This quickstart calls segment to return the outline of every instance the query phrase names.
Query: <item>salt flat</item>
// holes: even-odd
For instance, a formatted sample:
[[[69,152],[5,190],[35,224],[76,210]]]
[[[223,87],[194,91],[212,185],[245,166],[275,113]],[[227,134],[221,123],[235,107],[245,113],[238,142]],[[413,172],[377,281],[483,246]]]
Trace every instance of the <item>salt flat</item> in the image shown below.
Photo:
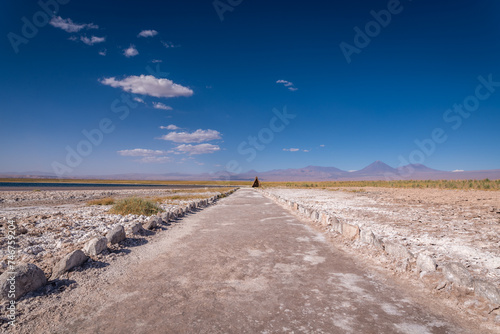
[[[66,289],[21,300],[19,323],[13,332],[22,333],[283,333],[484,333],[490,331],[482,323],[465,317],[457,317],[445,309],[433,308],[431,298],[424,296],[414,297],[391,279],[373,272],[359,264],[357,260],[334,247],[318,232],[312,229],[256,190],[240,189],[234,194],[195,214],[190,215],[156,235],[141,247],[125,247],[117,259],[105,259],[107,266],[86,265],[80,270],[68,273],[69,282]]]
[[[423,189],[367,188],[347,188],[330,190],[316,189],[271,189],[265,191],[267,192],[335,216],[341,221],[358,225],[362,228],[369,228],[378,237],[404,245],[415,254],[425,252],[433,257],[437,262],[458,261],[462,263],[474,274],[483,277],[500,286],[500,192],[494,191]]]
[[[0,192],[0,222],[3,226],[10,220],[16,220],[18,227],[18,252],[16,260],[21,263],[34,263],[46,272],[50,271],[59,258],[76,249],[81,249],[87,241],[97,236],[102,236],[119,224],[127,228],[136,223],[145,223],[150,217],[138,215],[128,215],[124,216],[106,213],[112,207],[108,205],[87,205],[88,201],[101,198],[112,197],[116,199],[131,197],[159,197],[164,196],[185,195],[203,198],[214,196],[220,193],[217,188],[196,189],[193,194],[185,189],[180,190],[170,189],[138,189],[86,190],[20,191],[6,191]],[[185,206],[195,199],[188,200],[177,200],[161,203],[160,207],[166,211],[173,211]],[[7,238],[0,237],[0,272],[4,271],[7,265]]]

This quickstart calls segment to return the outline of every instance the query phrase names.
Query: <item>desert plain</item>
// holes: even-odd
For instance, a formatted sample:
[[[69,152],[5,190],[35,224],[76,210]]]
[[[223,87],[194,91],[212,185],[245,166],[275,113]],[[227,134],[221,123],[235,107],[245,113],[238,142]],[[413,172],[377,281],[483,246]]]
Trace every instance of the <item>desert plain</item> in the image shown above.
[[[237,236],[238,231],[259,234],[247,224],[239,226],[237,220],[226,221],[221,217],[200,227],[198,223],[191,223],[204,209],[238,211],[243,207],[264,215],[272,202],[281,205],[287,213],[283,218],[295,217],[306,231],[315,231],[315,236],[300,236],[290,243],[292,248],[306,242],[325,242],[343,256],[351,257],[356,264],[388,279],[400,289],[411,289],[416,301],[453,323],[466,332],[480,325],[479,332],[499,332],[500,313],[494,294],[492,299],[474,293],[473,288],[447,281],[441,269],[448,263],[459,263],[472,277],[497,287],[500,283],[500,191],[432,189],[409,189],[374,187],[341,187],[317,189],[265,187],[257,189],[240,189],[236,193],[243,192],[235,203],[216,199],[233,188],[161,189],[123,189],[4,191],[0,193],[0,214],[3,234],[1,271],[7,271],[8,255],[5,234],[8,223],[15,220],[18,234],[17,262],[34,264],[42,269],[48,281],[46,285],[21,297],[17,303],[16,326],[10,328],[6,317],[2,317],[3,329],[20,333],[61,331],[75,325],[69,313],[79,309],[79,300],[93,295],[102,297],[102,287],[113,283],[117,276],[128,275],[124,268],[134,267],[134,261],[154,258],[166,251],[155,247],[169,245],[171,251],[182,250],[198,234],[209,233],[221,236],[227,226],[225,240],[235,249],[248,247]],[[109,244],[105,250],[55,279],[51,279],[53,267],[67,254],[82,248],[93,238],[103,238],[117,225],[123,225],[127,238],[116,244]],[[318,221],[303,212],[317,212],[335,218],[336,222],[358,226],[361,231],[370,230],[382,243],[403,245],[413,257],[402,265],[401,260],[358,238],[346,238],[329,224]],[[151,218],[145,215],[122,215],[109,213],[111,207],[103,199],[118,200],[132,197],[156,200],[161,210],[159,224],[153,228],[146,227]],[[246,278],[241,273],[236,280],[225,281],[252,301],[254,292],[263,290],[261,278]],[[415,265],[420,253],[435,261],[435,271],[429,272]],[[212,250],[211,258],[224,263],[234,257],[227,250]],[[304,256],[305,261],[319,266],[328,256],[316,256],[315,250]],[[247,251],[253,257],[276,251],[256,246]],[[180,280],[198,276],[196,267],[189,267],[186,271],[178,274]],[[446,327],[438,322],[435,327],[409,327],[408,333],[415,328],[434,333]],[[269,216],[255,221],[273,228],[273,220],[280,217]],[[268,202],[253,207],[254,196],[268,197]],[[288,225],[271,230],[278,239]],[[275,271],[283,264],[272,257],[271,262]],[[213,332],[222,332],[232,327],[225,323]],[[146,228],[134,234],[133,228],[137,223]],[[289,272],[278,279],[292,279]],[[78,326],[76,332],[87,332]],[[296,210],[291,209],[287,203],[295,205]],[[144,333],[152,330],[146,326]],[[263,229],[256,224],[255,229]]]

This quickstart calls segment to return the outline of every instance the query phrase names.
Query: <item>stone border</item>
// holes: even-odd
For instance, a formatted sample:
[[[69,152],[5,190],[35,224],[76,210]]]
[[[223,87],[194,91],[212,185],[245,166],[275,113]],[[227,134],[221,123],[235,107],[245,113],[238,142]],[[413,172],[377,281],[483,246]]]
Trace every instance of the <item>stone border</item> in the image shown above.
[[[378,237],[368,228],[361,228],[357,225],[341,221],[336,217],[323,211],[317,211],[305,205],[292,201],[280,196],[258,189],[263,195],[273,200],[277,203],[287,208],[297,212],[301,216],[320,224],[325,227],[331,232],[337,233],[346,239],[353,241],[359,241],[365,244],[371,245],[397,261],[397,268],[402,271],[409,272],[415,269],[421,280],[430,275],[436,277],[442,281],[436,288],[439,290],[444,288],[448,284],[454,285],[472,292],[477,296],[484,298],[494,304],[500,305],[500,289],[494,284],[473,276],[463,264],[456,262],[436,263],[434,259],[428,255],[423,251],[418,254],[414,254],[408,250],[405,246],[392,241],[388,241]]]
[[[88,241],[82,249],[78,249],[68,253],[59,260],[53,267],[50,280],[45,280],[45,274],[37,265],[30,263],[21,263],[11,272],[5,271],[0,277],[0,299],[7,300],[9,285],[8,279],[12,279],[10,273],[15,272],[16,292],[15,301],[30,292],[35,291],[61,276],[72,269],[83,265],[89,258],[89,256],[96,256],[108,248],[108,244],[116,244],[136,235],[147,235],[146,230],[152,230],[156,228],[164,222],[167,223],[182,217],[190,212],[195,212],[217,202],[221,198],[227,197],[240,188],[235,188],[226,192],[211,197],[207,199],[203,199],[191,202],[183,207],[170,211],[159,213],[155,216],[151,216],[145,224],[138,223],[125,230],[124,225],[118,225],[107,233],[106,237],[96,237]]]

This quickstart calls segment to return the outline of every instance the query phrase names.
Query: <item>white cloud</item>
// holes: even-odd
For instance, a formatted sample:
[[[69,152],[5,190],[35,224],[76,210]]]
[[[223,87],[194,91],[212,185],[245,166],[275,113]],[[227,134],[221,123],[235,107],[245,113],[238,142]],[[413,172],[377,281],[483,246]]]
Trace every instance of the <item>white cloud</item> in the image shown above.
[[[310,150],[304,149],[303,152],[310,152]]]
[[[91,36],[91,38],[89,38],[85,36],[81,36],[80,39],[82,42],[88,45],[93,45],[97,43],[101,43],[105,41],[106,38],[104,37]]]
[[[158,34],[159,33],[155,30],[145,30],[141,31],[138,35],[138,37],[152,37]]]
[[[176,48],[180,47],[179,45],[175,45],[171,42],[167,41],[168,42],[162,41],[161,42],[164,46],[166,48]]]
[[[162,63],[162,60],[154,59],[150,62],[155,63]]]
[[[290,87],[288,86],[293,86],[293,83],[285,80],[279,80],[277,81],[275,82],[277,83],[281,83],[285,85],[283,86]]]
[[[169,110],[173,110],[173,108],[164,104],[160,102],[153,102],[153,107],[156,109]]]
[[[171,124],[167,126],[160,126],[160,129],[172,130],[176,130],[181,129],[175,125]]]
[[[325,146],[324,144],[322,144],[318,146],[322,147],[326,147]]]
[[[161,157],[153,156],[146,156],[148,157],[144,157],[137,161],[144,163],[163,163],[167,162],[172,161],[172,158],[167,156],[159,156]]]
[[[134,45],[130,45],[129,48],[125,49],[124,50],[124,55],[127,57],[131,57],[135,56],[139,54],[138,50],[136,49]]]
[[[175,149],[179,151],[180,152],[186,153],[190,155],[206,154],[210,154],[220,150],[219,146],[206,143],[202,144],[196,145],[187,144],[183,144],[176,147]]]
[[[49,23],[54,27],[59,28],[69,33],[79,32],[80,30],[85,29],[98,29],[98,26],[93,24],[94,23],[84,24],[78,24],[73,22],[70,18],[66,19],[64,19],[59,16],[54,16]]]
[[[286,80],[277,80],[276,83],[278,84],[282,84],[286,87],[291,91],[296,91],[299,89],[293,86],[295,85],[293,83]]]
[[[219,131],[209,129],[205,130],[199,129],[194,132],[190,133],[186,132],[172,132],[159,138],[161,139],[171,141],[179,143],[199,143],[219,139],[221,139],[221,135]]]
[[[105,78],[99,81],[103,84],[116,88],[120,88],[125,91],[137,94],[153,96],[154,97],[164,97],[166,98],[182,96],[189,96],[193,95],[193,91],[186,87],[174,83],[170,80],[157,78],[151,75],[141,75],[139,76],[128,76],[121,80],[117,80],[115,77]]]
[[[125,156],[141,157],[148,156],[154,156],[165,155],[167,152],[159,150],[143,149],[134,149],[130,150],[124,150],[118,151],[118,154]]]
[[[167,156],[168,152],[159,150],[143,149],[133,149],[131,150],[123,150],[116,152],[122,156],[139,157],[141,158],[137,161],[143,163],[162,163],[167,162],[173,160]]]
[[[98,54],[102,56],[106,56],[107,52],[107,50],[105,49],[98,52]]]
[[[464,170],[460,170],[456,169],[458,170],[454,170],[451,172],[464,172]]]
[[[290,149],[284,148],[283,151],[294,152],[300,151],[300,149],[298,148],[288,148]]]
[[[145,102],[142,98],[136,97],[134,97],[133,100],[139,103],[141,103],[145,104]]]

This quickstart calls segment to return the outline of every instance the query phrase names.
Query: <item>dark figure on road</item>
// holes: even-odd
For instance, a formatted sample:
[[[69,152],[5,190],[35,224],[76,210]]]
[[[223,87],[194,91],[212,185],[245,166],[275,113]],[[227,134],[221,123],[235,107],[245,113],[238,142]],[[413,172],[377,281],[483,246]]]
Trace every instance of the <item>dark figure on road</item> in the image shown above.
[[[260,187],[260,183],[258,179],[258,177],[256,177],[253,183],[252,187]]]

